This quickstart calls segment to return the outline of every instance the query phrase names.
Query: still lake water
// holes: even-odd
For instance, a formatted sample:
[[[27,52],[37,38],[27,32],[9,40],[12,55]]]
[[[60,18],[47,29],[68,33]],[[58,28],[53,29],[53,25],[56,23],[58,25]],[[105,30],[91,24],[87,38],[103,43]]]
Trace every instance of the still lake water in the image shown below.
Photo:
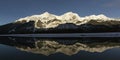
[[[120,60],[120,38],[36,38],[30,37],[32,38],[28,37],[30,38],[22,37],[23,38],[19,37],[0,37],[0,60]]]

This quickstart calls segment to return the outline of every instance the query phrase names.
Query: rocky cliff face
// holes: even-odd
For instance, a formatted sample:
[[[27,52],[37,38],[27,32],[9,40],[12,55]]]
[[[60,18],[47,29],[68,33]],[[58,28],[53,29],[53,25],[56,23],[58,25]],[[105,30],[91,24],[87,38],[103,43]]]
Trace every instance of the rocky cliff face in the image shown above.
[[[23,18],[21,18],[12,23],[1,26],[0,27],[0,33],[8,33],[6,34],[16,33],[20,34],[21,33],[75,33],[90,32],[120,32],[120,19],[116,19],[107,17],[106,16],[101,14],[102,15],[93,15],[84,17],[80,17],[78,14],[70,12],[64,14],[59,16],[46,12],[40,15],[36,15],[30,16]]]

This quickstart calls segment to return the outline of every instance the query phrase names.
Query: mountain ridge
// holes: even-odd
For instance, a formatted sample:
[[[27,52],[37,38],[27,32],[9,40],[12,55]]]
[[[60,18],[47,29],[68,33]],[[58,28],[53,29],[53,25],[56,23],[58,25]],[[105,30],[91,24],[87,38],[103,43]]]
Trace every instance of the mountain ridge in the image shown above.
[[[102,14],[100,15],[93,15],[84,17],[80,17],[78,14],[71,12],[69,12],[59,16],[46,12],[40,15],[34,15],[23,18],[21,18],[15,21],[15,22],[0,26],[0,34],[26,34],[33,33],[31,34],[36,33],[89,33],[104,32],[120,32],[120,19],[118,19],[110,18]]]
[[[36,28],[41,28],[41,27],[38,26],[38,23],[41,23],[43,25],[42,28],[47,28],[52,28],[56,27],[61,24],[72,23],[78,25],[85,24],[91,21],[92,20],[93,20],[97,22],[101,22],[112,21],[116,21],[116,19],[112,18],[110,18],[102,14],[98,15],[93,15],[82,17],[80,17],[77,13],[69,12],[68,12],[64,14],[59,16],[52,14],[51,14],[47,12],[44,13],[40,15],[34,15],[23,18],[21,18],[15,21],[15,23],[18,22],[26,22],[35,21],[35,26]],[[118,19],[117,23],[119,21],[120,22],[118,18],[117,21]]]

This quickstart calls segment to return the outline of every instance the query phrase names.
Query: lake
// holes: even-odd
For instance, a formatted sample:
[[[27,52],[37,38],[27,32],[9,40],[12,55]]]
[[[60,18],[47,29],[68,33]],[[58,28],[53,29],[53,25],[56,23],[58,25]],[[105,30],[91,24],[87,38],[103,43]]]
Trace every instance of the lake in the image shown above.
[[[101,38],[103,37],[95,38],[96,37],[92,38],[84,38],[86,37],[82,38],[83,37],[79,38],[48,38],[32,37],[0,37],[0,60],[120,60],[120,38],[118,37],[107,37]]]

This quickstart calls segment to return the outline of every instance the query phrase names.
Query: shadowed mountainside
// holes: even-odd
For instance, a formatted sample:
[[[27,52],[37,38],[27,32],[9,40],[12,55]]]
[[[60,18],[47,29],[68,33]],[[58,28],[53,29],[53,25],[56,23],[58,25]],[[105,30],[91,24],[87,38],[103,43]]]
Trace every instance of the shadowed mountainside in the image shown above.
[[[115,25],[117,24],[113,25],[96,25],[88,24],[76,25],[71,23],[61,24],[58,26],[54,28],[41,28],[39,29],[35,28],[34,23],[34,21],[29,21],[31,22],[23,23],[10,23],[6,25],[0,26],[0,33],[3,34],[29,34],[36,33],[34,34],[43,33],[90,33],[105,32],[120,32],[120,25]]]
[[[59,16],[46,12],[44,13],[39,15],[35,15],[29,16],[22,18],[19,19],[14,22],[4,25],[0,26],[0,34],[33,34],[48,33],[91,33],[106,32],[120,32],[120,19],[110,18],[102,14],[98,15],[93,15],[82,17],[80,17],[77,13],[69,12],[68,12],[64,14]]]

